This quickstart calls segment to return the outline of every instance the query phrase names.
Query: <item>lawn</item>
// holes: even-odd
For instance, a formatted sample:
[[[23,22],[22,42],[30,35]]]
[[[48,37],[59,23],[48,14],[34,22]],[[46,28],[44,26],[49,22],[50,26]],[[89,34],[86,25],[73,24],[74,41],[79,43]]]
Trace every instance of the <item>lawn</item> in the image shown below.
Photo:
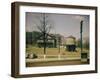
[[[46,55],[45,53],[47,59],[48,58],[57,58],[59,55],[64,58],[64,57],[67,58],[65,57],[70,58],[75,57],[79,57],[82,55],[80,54],[81,52],[80,48],[76,48],[76,51],[74,52],[70,52],[65,50],[65,48],[60,48],[60,52],[59,54],[59,49],[57,48],[46,48]],[[30,47],[26,48],[26,53],[31,54],[35,54],[39,57],[37,58],[43,58],[44,54],[43,50],[45,49],[36,47],[33,46],[28,46]],[[83,49],[84,52],[89,53],[89,50]]]
[[[28,58],[26,58],[26,67],[30,67],[41,66],[48,66],[57,65],[55,66],[60,65],[72,65],[76,64],[74,65],[81,64],[89,64],[89,61],[87,61],[84,63],[81,62],[81,53],[80,55],[81,51],[80,48],[76,48],[76,51],[74,52],[65,51],[67,50],[64,48],[60,48],[60,52],[59,54],[59,49],[57,48],[46,48],[46,53],[44,58],[44,55],[43,50],[45,49],[36,47],[32,46],[28,46],[30,47],[26,48],[26,55],[27,53],[30,54],[35,54],[39,57],[33,59],[32,57],[32,59]],[[89,54],[89,50],[83,49],[83,51]]]

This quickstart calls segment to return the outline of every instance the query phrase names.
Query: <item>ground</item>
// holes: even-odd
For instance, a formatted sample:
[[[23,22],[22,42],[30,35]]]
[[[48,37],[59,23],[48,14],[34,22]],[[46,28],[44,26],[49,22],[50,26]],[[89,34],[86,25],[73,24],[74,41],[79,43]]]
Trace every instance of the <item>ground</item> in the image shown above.
[[[26,62],[29,67],[30,63],[32,67],[32,63],[36,62],[35,63],[35,65],[38,65],[36,66],[44,64],[43,62],[45,62],[46,66],[48,64],[53,64],[51,65],[57,64],[55,65],[62,64],[73,64],[77,63],[75,64],[79,63],[80,65],[80,60],[79,60],[81,56],[80,52],[81,54],[81,52],[80,48],[76,48],[76,51],[74,52],[65,51],[67,50],[63,47],[60,48],[60,54],[59,52],[59,48],[46,48],[46,54],[44,54],[43,49],[44,48],[40,48],[32,46],[28,46],[28,48],[26,48],[26,55],[27,53],[30,54],[35,54],[39,57],[38,58],[32,59],[26,59]],[[83,49],[84,52],[89,53],[89,50]],[[66,61],[67,59],[67,63]],[[59,64],[58,62],[59,60]],[[51,63],[52,62],[54,63]]]
[[[79,57],[81,52],[80,49],[81,48],[77,48],[75,52],[70,52],[65,50],[65,48],[60,48],[60,52],[59,54],[59,49],[57,48],[46,48],[46,56],[52,55],[52,57],[51,58],[55,56],[60,55],[70,57]],[[44,55],[43,48],[34,47],[32,46],[28,46],[30,47],[26,48],[26,53],[30,53],[29,54],[33,53],[39,56],[43,56]],[[89,53],[89,50],[83,49],[83,51]]]

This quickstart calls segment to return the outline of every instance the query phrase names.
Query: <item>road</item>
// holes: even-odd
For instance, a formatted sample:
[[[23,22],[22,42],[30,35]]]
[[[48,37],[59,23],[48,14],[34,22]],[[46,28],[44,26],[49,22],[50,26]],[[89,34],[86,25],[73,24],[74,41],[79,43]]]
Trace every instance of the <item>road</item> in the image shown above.
[[[89,64],[89,61],[85,62],[81,62],[81,60],[77,59],[79,60],[61,60],[53,61],[49,61],[35,62],[26,62],[26,67],[36,67],[39,66],[37,67],[42,66],[55,66],[68,65],[78,65]]]

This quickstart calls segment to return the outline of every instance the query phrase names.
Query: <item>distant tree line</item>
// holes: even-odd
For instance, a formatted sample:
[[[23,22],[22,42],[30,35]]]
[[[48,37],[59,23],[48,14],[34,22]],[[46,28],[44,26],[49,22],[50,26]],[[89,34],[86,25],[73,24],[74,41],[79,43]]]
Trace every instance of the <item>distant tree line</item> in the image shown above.
[[[87,38],[83,43],[83,48],[88,49],[89,49],[89,40]],[[79,39],[75,42],[77,43],[77,47],[79,47],[80,49],[81,43],[80,45],[81,40]]]
[[[26,32],[26,44],[36,45],[37,39],[39,39],[39,38],[41,34],[41,33],[37,31],[32,31],[34,32]]]

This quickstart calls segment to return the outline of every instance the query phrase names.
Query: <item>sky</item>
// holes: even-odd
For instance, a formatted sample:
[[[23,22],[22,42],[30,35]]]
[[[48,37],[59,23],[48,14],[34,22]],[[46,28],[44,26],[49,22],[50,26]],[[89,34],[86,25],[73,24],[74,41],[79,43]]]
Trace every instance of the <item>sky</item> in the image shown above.
[[[52,28],[50,29],[50,33],[57,34],[59,34],[65,37],[71,36],[71,35],[75,37],[77,38],[75,39],[79,39],[80,37],[80,21],[83,20],[83,37],[89,37],[89,15],[82,15],[68,14],[59,14],[49,13],[44,14],[46,15],[47,24],[51,26]],[[40,20],[44,18],[40,15],[42,14],[40,13],[26,12],[26,31],[29,32],[35,31],[39,31],[37,27],[38,26],[40,26]]]

